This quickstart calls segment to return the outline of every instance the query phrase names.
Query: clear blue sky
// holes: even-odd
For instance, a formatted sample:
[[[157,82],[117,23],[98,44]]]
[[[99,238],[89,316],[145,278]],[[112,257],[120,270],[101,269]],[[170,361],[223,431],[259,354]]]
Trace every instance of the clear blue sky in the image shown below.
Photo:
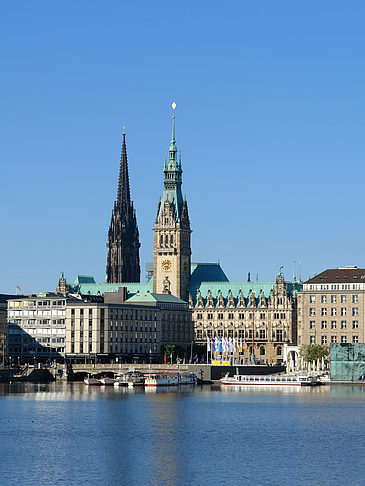
[[[286,278],[291,278],[295,261],[300,261],[303,279],[326,268],[354,264],[365,268],[364,185],[365,141],[365,62],[365,2],[356,1],[290,1],[170,2],[80,1],[37,1],[2,2],[0,10],[1,88],[0,132],[1,184],[0,292],[14,292],[17,284],[25,293],[55,289],[61,268],[72,282],[77,273],[94,275],[99,282],[105,278],[107,232],[117,187],[122,125],[126,126],[131,188],[140,230],[142,265],[152,260],[153,226],[159,197],[163,191],[162,170],[171,135],[171,102],[176,101],[176,136],[183,163],[183,190],[188,200],[192,230],[193,261],[220,261],[230,280],[246,280],[248,270],[254,279],[272,280],[282,264]]]

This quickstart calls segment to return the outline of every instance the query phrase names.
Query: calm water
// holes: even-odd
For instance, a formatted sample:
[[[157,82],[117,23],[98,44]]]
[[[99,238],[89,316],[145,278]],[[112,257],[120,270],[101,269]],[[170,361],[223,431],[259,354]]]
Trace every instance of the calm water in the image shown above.
[[[239,391],[211,386],[192,388],[181,391],[175,389],[152,391],[88,387],[81,383],[67,384],[36,385],[26,384],[0,385],[0,484],[45,485],[233,485],[255,484],[270,485],[365,485],[365,387],[339,386],[323,387],[319,389]]]

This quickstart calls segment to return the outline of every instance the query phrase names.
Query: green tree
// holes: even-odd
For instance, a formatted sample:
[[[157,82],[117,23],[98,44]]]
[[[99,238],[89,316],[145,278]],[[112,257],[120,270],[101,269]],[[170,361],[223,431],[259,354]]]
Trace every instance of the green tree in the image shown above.
[[[170,360],[171,354],[173,358],[174,357],[175,351],[175,345],[167,344],[161,346],[161,352],[162,356],[166,356],[167,361],[169,358]]]
[[[312,344],[308,345],[303,345],[300,352],[302,357],[303,357],[304,361],[308,362],[312,362],[317,360],[321,360],[323,358],[328,358],[330,351],[329,347],[324,345],[317,345]]]

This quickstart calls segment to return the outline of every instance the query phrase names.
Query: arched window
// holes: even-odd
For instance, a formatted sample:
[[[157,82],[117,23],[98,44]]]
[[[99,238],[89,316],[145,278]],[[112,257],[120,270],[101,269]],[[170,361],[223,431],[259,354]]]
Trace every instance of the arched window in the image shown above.
[[[168,235],[166,235],[165,238],[165,246],[168,246]]]
[[[160,235],[160,246],[163,246],[163,235]]]
[[[264,356],[265,354],[265,349],[262,345],[262,347],[260,347],[260,356]]]
[[[277,356],[281,356],[282,354],[282,348],[283,347],[279,346],[277,348]]]
[[[170,245],[173,245],[173,236],[171,233],[170,240]]]

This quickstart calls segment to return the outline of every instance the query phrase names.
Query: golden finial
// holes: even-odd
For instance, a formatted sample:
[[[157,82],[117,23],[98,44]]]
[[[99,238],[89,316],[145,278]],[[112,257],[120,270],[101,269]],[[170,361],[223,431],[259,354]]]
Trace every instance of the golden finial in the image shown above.
[[[172,108],[174,111],[176,107],[176,103],[174,101],[172,104]],[[174,114],[172,118],[175,119],[175,115]]]
[[[125,126],[123,126],[123,135],[125,135]]]

